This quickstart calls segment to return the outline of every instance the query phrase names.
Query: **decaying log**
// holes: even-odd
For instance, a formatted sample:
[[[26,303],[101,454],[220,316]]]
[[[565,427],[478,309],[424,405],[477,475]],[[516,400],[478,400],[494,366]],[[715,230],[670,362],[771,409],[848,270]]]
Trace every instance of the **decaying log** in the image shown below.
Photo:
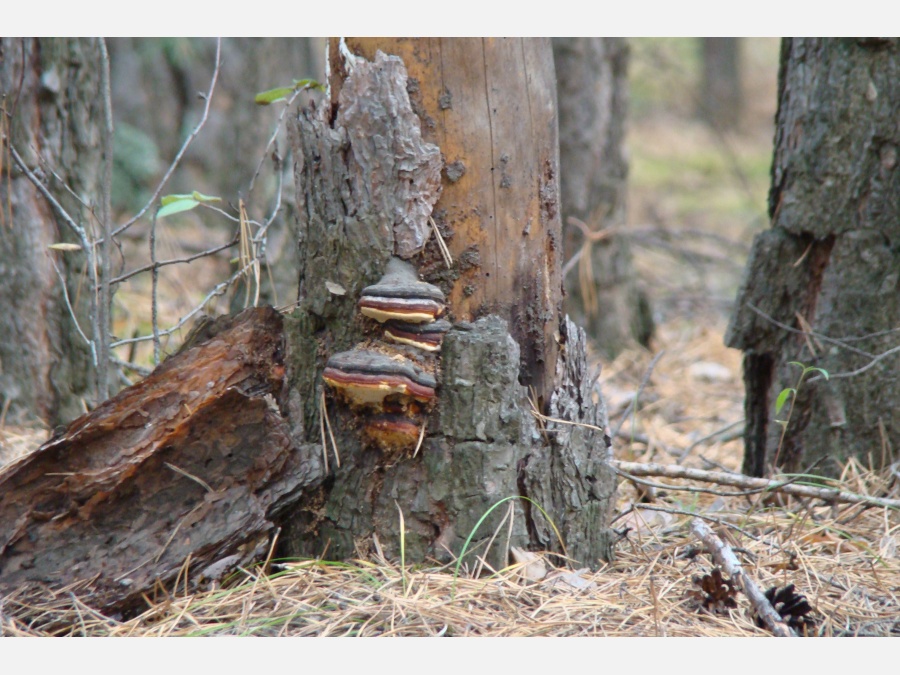
[[[191,584],[226,572],[220,561],[227,558],[234,567],[266,554],[278,512],[324,476],[319,446],[294,444],[279,408],[284,376],[282,318],[273,308],[254,308],[220,320],[205,332],[209,339],[171,357],[146,378],[70,424],[64,432],[0,471],[0,594],[34,584],[58,589],[79,580],[92,579],[90,605],[103,609],[125,609],[160,585],[167,589],[186,566]]]
[[[752,579],[744,572],[741,564],[730,547],[717,536],[702,520],[696,518],[691,521],[692,532],[703,542],[715,560],[730,576],[747,596],[759,616],[767,628],[777,637],[797,637],[796,633],[788,626],[784,622],[781,617]]]

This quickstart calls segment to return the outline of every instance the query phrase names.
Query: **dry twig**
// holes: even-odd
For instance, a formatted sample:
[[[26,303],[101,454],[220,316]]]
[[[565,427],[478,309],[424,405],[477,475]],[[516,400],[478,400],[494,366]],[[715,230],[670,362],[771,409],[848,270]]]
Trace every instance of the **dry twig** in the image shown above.
[[[730,547],[716,535],[712,531],[702,520],[694,518],[691,523],[691,528],[693,532],[705,545],[715,560],[730,576],[744,592],[767,627],[777,637],[796,637],[796,633],[783,622],[780,616],[753,580],[745,573],[741,564]]]

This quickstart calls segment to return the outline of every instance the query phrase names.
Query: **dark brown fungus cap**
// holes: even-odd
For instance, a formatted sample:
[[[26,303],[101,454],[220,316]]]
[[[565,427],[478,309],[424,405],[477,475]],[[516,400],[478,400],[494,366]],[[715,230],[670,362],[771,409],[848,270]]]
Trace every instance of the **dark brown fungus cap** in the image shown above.
[[[367,421],[364,430],[366,437],[377,445],[382,451],[412,450],[416,445],[421,431],[421,424],[415,420],[401,415],[384,414],[374,416]]]
[[[444,320],[440,320],[429,323],[416,324],[392,320],[386,323],[384,333],[386,338],[395,342],[412,346],[426,351],[433,352],[440,350],[445,333],[450,329],[450,323]]]
[[[436,381],[433,376],[420,368],[411,361],[399,355],[391,356],[368,350],[353,350],[333,355],[327,362],[323,375],[324,381],[332,387],[341,391],[353,402],[359,405],[381,406],[386,396],[399,394],[424,402],[432,401],[435,396]]]
[[[445,296],[438,287],[418,279],[416,272],[412,265],[398,258],[392,258],[387,265],[387,271],[379,282],[362,290],[358,306],[363,314],[380,322],[384,322],[392,319],[412,323],[431,323],[445,312]]]

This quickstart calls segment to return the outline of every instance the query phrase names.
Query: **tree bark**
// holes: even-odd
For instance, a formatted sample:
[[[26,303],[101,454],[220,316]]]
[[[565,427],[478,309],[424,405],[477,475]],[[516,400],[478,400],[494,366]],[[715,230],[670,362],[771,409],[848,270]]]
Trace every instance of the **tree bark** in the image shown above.
[[[900,137],[900,40],[880,39],[785,39],[782,45],[775,151],[769,205],[772,229],[757,236],[726,337],[727,345],[743,350],[747,421],[744,472],[758,477],[774,465],[793,472],[826,457],[825,472],[836,473],[849,457],[857,457],[867,466],[879,467],[895,460],[900,434],[895,413],[900,396],[896,354],[885,354],[896,346],[900,308],[898,285],[900,262],[895,244],[900,238],[900,175],[897,159]],[[789,405],[776,417],[774,400],[783,389],[797,386],[800,370],[792,361],[828,370],[830,379],[812,376],[800,386],[783,441],[777,419],[787,420]]]
[[[100,610],[128,610],[143,607],[142,596],[172,590],[180,574],[186,587],[210,579],[218,580],[226,572],[266,555],[279,513],[325,476],[320,447],[313,444],[294,445],[279,406],[284,386],[282,317],[270,308],[250,309],[235,317],[222,317],[205,332],[206,341],[185,348],[141,381],[77,420],[37,450],[0,471],[0,592],[59,590],[77,582],[87,583],[81,597]]]
[[[301,109],[291,132],[302,234],[299,308],[286,319],[291,416],[296,422],[295,434],[311,440],[328,438],[333,471],[313,500],[322,506],[290,521],[282,538],[288,554],[346,557],[363,552],[376,542],[389,557],[404,549],[407,561],[456,556],[481,517],[504,498],[513,499],[486,518],[474,540],[484,543],[499,525],[509,504],[514,515],[503,529],[503,544],[563,551],[551,525],[526,496],[545,509],[573,557],[590,565],[612,556],[608,523],[614,489],[603,403],[595,403],[584,357],[584,333],[562,317],[557,131],[551,50],[549,40],[453,39],[348,39],[343,49],[337,40],[329,40],[330,96],[322,110]],[[436,402],[424,404],[424,438],[418,450],[374,446],[365,439],[379,411],[348,404],[320,377],[331,356],[374,349],[432,370],[438,380]],[[453,325],[435,356],[384,343],[383,326],[359,314],[357,303],[363,289],[377,283],[391,257],[409,260],[420,278],[442,289]],[[530,398],[542,413],[593,427],[547,422],[540,428],[531,413]],[[449,270],[428,222],[432,215],[454,260]],[[495,545],[487,557],[491,565],[506,565],[504,546]],[[323,393],[334,443],[319,416]],[[406,530],[400,533],[398,509],[403,511]]]
[[[612,358],[628,345],[636,342],[646,346],[652,336],[654,327],[648,297],[639,287],[627,238],[615,232],[592,243],[568,218],[575,217],[595,232],[620,230],[626,223],[626,184],[628,165],[623,151],[627,105],[627,75],[628,47],[624,38],[553,38],[553,49],[558,88],[560,140],[560,180],[566,261],[579,254],[578,264],[566,276],[566,310],[586,331],[603,356]]]
[[[4,309],[0,322],[0,394],[11,415],[23,418],[34,415],[50,426],[69,421],[94,404],[93,369],[90,350],[77,331],[66,302],[54,262],[65,281],[75,317],[85,333],[91,337],[90,298],[92,292],[83,251],[58,252],[47,247],[56,243],[82,244],[32,182],[14,162],[10,144],[74,220],[91,232],[98,222],[93,212],[102,192],[100,127],[103,119],[99,47],[96,40],[57,38],[3,38],[0,42],[0,155],[0,304]]]

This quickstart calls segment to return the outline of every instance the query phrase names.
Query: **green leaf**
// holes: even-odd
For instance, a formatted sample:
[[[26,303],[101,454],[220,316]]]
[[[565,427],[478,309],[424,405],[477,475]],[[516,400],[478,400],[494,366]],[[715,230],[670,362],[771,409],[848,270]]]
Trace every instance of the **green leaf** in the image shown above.
[[[165,206],[171,203],[181,200],[193,199],[193,194],[173,194],[161,197],[161,204]]]
[[[822,374],[822,375],[827,381],[829,378],[829,374],[827,370],[820,368],[815,367],[817,368],[812,368],[809,370],[817,371]]]
[[[186,199],[180,199],[175,201],[171,201],[165,205],[161,206],[157,213],[157,220],[180,212],[191,210],[198,206],[199,202],[191,198]]]
[[[801,362],[795,361],[793,361],[788,363],[788,365],[793,365],[805,370],[806,368],[805,364]]]
[[[258,93],[255,97],[255,103],[259,105],[267,105],[279,101],[284,100],[294,92],[297,87],[281,87]]]
[[[776,400],[776,414],[779,414],[781,410],[786,402],[789,395],[796,392],[795,388],[786,388],[780,392]]]
[[[214,196],[208,196],[195,191],[189,196],[199,202],[204,203],[206,202],[221,201],[221,198]]]
[[[83,249],[80,245],[72,243],[55,243],[48,246],[49,249],[67,252],[72,251],[77,251]]]
[[[324,92],[324,86],[316,80],[312,79],[303,79],[301,80],[294,80],[294,89],[301,89],[305,88],[312,89],[317,89]]]

